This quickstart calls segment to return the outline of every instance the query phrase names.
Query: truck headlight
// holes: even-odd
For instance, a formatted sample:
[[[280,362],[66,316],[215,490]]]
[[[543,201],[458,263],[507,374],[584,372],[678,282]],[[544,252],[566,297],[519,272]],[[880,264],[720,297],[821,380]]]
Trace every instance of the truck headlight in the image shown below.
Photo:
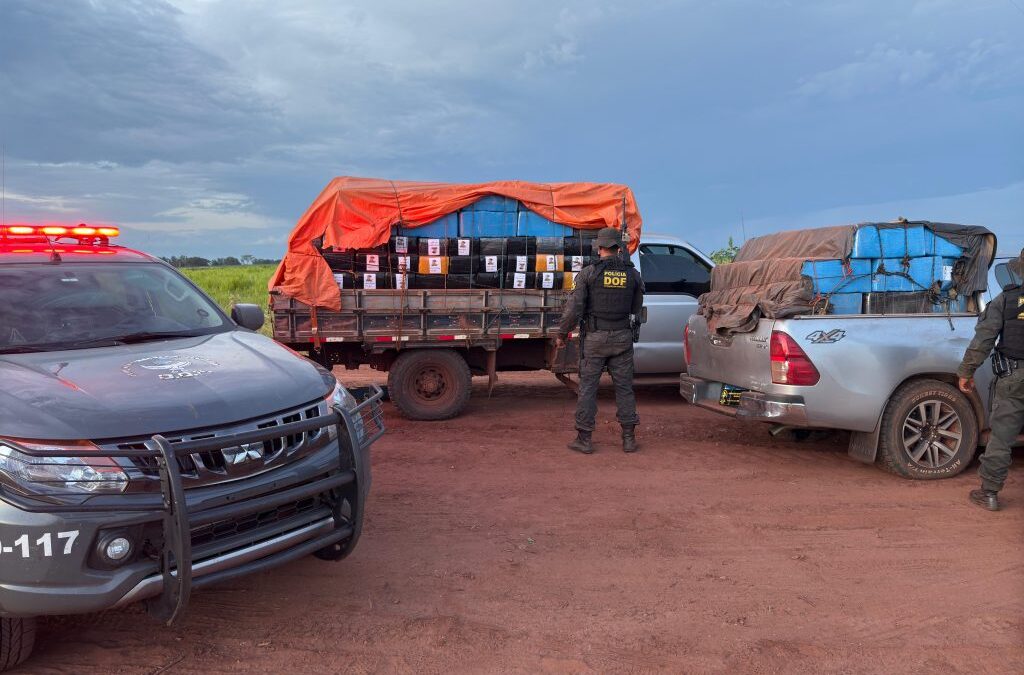
[[[128,485],[128,476],[112,458],[100,456],[34,456],[0,441],[0,473],[9,482],[23,490],[35,494],[107,494],[124,492]],[[67,450],[80,452],[83,446],[79,444],[66,445],[22,442],[18,444],[29,450],[34,449],[53,451]]]
[[[327,398],[328,405],[332,407],[339,406],[348,411],[354,410],[359,404],[352,395],[342,384],[338,383],[331,394]],[[365,439],[365,429],[362,417],[357,414],[351,417],[354,427],[355,436],[360,443]],[[333,438],[336,437],[336,428],[332,426],[329,431]]]

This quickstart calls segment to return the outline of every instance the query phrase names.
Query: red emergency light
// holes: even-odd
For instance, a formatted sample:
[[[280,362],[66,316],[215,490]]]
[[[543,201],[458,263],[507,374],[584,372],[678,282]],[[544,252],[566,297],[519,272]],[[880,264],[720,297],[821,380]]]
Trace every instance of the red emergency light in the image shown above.
[[[89,226],[85,224],[80,224],[76,226],[52,225],[10,225],[0,225],[0,236],[35,236],[58,237],[93,238],[107,238],[119,236],[120,232],[119,228],[110,226]]]

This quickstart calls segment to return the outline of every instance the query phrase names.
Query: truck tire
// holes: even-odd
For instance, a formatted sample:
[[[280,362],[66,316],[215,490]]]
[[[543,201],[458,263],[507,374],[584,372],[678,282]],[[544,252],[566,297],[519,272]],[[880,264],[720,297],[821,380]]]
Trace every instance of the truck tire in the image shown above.
[[[13,668],[26,660],[33,650],[34,645],[36,624],[34,618],[0,618],[0,672]]]
[[[390,370],[388,380],[388,388],[391,399],[402,415],[410,420],[443,420],[452,418],[461,413],[469,399],[471,388],[471,374],[465,359],[455,351],[447,349],[422,349],[403,352],[397,358]]]
[[[977,449],[979,436],[978,423],[971,403],[955,388],[938,380],[926,379],[908,383],[899,388],[890,399],[882,416],[879,441],[878,462],[884,469],[902,477],[921,480],[931,480],[952,477],[962,472],[970,462]]]

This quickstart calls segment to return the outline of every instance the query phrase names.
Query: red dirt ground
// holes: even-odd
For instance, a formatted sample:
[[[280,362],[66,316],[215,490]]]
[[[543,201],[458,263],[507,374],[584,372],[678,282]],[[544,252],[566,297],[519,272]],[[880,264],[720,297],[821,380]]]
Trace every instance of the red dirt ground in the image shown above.
[[[770,437],[762,425],[750,426],[685,405],[671,386],[640,392],[642,452],[629,456],[620,452],[610,391],[603,391],[596,454],[588,457],[568,452],[574,398],[547,373],[505,376],[490,399],[479,385],[465,415],[447,423],[414,423],[399,419],[388,405],[389,433],[373,449],[374,481],[363,538],[352,557],[337,564],[311,559],[195,594],[189,615],[181,627],[166,630],[148,620],[140,608],[42,622],[37,653],[24,673],[638,672],[935,673],[1024,672],[1024,483],[1017,468],[1004,492],[1006,511],[990,514],[966,502],[974,472],[936,483],[908,482],[848,459],[841,436],[799,443]],[[376,376],[339,372],[345,382]]]

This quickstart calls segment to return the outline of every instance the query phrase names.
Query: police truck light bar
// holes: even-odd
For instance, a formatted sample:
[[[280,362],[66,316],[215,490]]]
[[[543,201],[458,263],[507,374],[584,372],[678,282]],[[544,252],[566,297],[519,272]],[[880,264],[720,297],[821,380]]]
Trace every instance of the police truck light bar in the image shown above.
[[[6,225],[0,226],[0,235],[9,236],[54,236],[91,237],[97,236],[102,237],[115,237],[120,235],[119,228],[108,226],[89,226],[81,224],[77,226],[43,225]]]

